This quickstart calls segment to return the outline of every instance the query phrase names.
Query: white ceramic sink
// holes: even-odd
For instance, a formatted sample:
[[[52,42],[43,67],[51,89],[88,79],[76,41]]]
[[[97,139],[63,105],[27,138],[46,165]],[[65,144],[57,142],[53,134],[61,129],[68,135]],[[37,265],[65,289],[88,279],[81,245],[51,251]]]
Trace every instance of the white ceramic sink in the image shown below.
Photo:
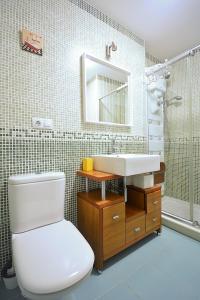
[[[93,156],[94,162],[94,169],[98,171],[106,172],[118,175],[124,176],[128,176],[150,172],[156,171],[160,169],[160,157],[159,155],[137,154],[112,154],[108,155],[97,155]]]

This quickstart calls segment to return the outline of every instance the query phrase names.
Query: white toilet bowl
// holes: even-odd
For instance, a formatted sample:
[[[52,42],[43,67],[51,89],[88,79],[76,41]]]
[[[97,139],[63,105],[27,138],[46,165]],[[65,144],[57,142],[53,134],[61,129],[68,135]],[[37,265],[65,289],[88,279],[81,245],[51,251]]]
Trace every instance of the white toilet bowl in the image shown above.
[[[26,232],[12,235],[12,244],[14,264],[18,282],[23,295],[29,299],[40,299],[49,300],[66,299],[67,294],[72,294],[75,287],[91,273],[94,261],[94,254],[87,242],[73,224],[68,221],[64,220],[53,224],[45,226]]]
[[[63,219],[64,211],[64,187],[65,181],[63,173],[48,173],[41,175],[27,175],[11,177],[9,181],[9,203],[10,215],[14,217],[11,219],[12,239],[12,249],[14,266],[19,286],[24,297],[33,300],[65,300],[72,299],[74,289],[91,274],[94,261],[94,254],[89,244],[73,224]]]

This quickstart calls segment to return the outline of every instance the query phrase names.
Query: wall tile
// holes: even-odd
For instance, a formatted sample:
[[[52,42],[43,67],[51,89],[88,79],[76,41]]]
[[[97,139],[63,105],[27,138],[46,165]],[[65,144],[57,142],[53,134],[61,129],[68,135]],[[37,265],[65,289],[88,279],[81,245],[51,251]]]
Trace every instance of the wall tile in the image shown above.
[[[84,180],[76,176],[76,171],[81,167],[81,159],[86,156],[99,153],[110,153],[112,140],[115,139],[119,146],[121,152],[147,152],[145,102],[143,95],[143,78],[145,59],[145,53],[143,41],[92,6],[81,0],[74,1],[62,0],[2,0],[0,14],[0,59],[1,69],[0,92],[0,224],[0,243],[1,247],[0,260],[0,269],[10,256],[10,241],[7,184],[8,177],[12,174],[26,173],[30,172],[61,171],[65,172],[66,176],[65,217],[76,224],[76,193],[85,189]],[[88,52],[100,58],[105,58],[105,45],[113,40],[118,44],[118,51],[112,54],[112,62],[131,71],[132,75],[133,103],[133,124],[132,128],[84,124],[81,117],[82,113],[81,104],[81,79],[80,58],[83,52]],[[19,39],[19,32],[23,26],[34,32],[40,33],[44,38],[44,51],[41,57],[21,50]],[[31,117],[53,118],[54,130],[32,130]],[[89,187],[93,188],[97,185],[91,183]]]

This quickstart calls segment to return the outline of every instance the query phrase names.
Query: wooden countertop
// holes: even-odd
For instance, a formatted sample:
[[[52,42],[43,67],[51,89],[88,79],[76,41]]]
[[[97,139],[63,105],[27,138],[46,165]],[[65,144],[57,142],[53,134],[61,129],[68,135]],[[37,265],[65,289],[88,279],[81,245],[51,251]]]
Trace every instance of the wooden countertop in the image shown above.
[[[116,179],[121,178],[121,176],[112,174],[111,173],[107,173],[94,170],[90,171],[85,171],[79,170],[81,171],[77,171],[77,175],[84,177],[86,177],[92,180],[100,182],[103,181]]]

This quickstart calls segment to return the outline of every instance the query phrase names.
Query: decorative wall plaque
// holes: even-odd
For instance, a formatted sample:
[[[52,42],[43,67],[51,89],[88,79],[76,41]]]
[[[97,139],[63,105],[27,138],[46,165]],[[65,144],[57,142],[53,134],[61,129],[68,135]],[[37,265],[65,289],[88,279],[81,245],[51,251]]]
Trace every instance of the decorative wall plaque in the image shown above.
[[[22,31],[22,49],[29,52],[40,55],[42,55],[43,41],[43,40],[42,36],[36,33],[31,32],[29,31],[25,28],[23,28]]]

